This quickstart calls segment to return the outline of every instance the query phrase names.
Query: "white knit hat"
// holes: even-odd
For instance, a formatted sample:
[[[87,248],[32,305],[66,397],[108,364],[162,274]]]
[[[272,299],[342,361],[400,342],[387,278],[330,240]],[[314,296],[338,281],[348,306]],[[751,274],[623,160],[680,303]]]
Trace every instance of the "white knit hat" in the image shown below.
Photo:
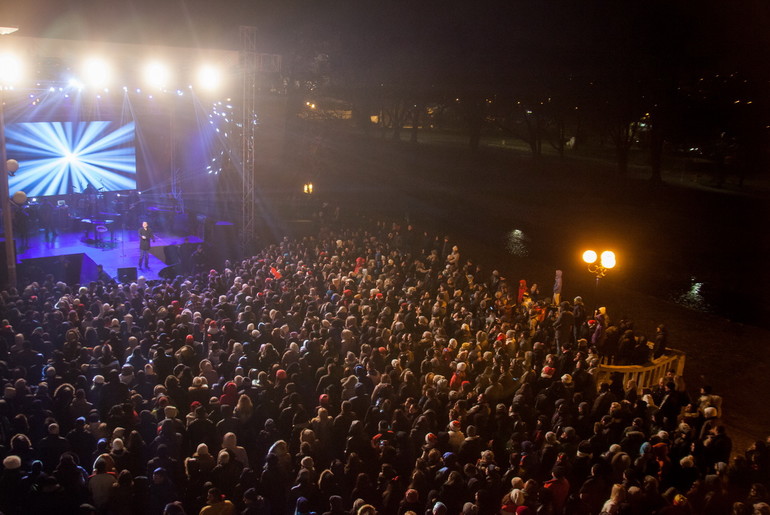
[[[21,460],[17,455],[11,455],[6,457],[3,461],[3,467],[8,470],[13,470],[21,468]]]

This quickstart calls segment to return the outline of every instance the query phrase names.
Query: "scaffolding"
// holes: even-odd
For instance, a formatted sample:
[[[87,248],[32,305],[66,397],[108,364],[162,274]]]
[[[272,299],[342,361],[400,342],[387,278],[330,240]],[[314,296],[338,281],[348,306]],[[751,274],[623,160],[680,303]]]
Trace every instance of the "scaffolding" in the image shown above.
[[[250,254],[257,239],[257,218],[256,213],[257,205],[255,177],[255,149],[257,125],[256,112],[256,99],[258,60],[259,55],[256,50],[256,27],[242,26],[239,29],[241,46],[240,51],[240,60],[242,87],[241,118],[241,149],[242,204],[241,239],[242,251],[245,256]]]

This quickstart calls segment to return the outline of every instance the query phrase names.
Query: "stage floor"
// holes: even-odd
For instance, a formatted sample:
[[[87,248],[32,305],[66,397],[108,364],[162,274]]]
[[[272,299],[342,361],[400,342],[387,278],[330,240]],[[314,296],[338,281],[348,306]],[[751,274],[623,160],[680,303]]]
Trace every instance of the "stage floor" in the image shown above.
[[[101,264],[105,272],[113,278],[117,278],[119,268],[137,267],[139,257],[139,237],[138,230],[118,229],[111,236],[109,232],[103,234],[101,247],[88,242],[84,231],[72,231],[60,232],[52,242],[46,242],[43,229],[32,232],[25,247],[21,241],[17,236],[17,266],[24,264],[22,260],[84,253],[97,265]],[[155,240],[151,246],[157,247],[187,243],[202,243],[201,237],[192,235],[179,235],[163,232],[155,232]],[[159,272],[171,263],[165,263],[151,253],[149,257],[149,270],[136,271],[138,276],[143,276],[149,280],[159,278]],[[89,236],[94,237],[92,232]]]

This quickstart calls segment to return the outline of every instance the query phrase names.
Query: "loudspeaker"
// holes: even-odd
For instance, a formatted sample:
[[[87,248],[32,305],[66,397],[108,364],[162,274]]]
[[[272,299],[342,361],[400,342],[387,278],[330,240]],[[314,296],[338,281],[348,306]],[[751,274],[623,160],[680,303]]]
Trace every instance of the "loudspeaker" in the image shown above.
[[[42,282],[48,274],[52,275],[55,280],[64,282],[70,285],[83,284],[96,279],[96,265],[92,259],[84,253],[48,257],[24,259],[18,269],[18,276],[22,279],[22,283],[28,283],[34,281]]]
[[[2,238],[0,246],[0,285],[6,285],[8,278],[7,267],[6,250],[5,246],[6,244],[6,240]],[[14,242],[14,256],[17,255],[15,251],[15,239]],[[16,285],[8,285],[11,286],[18,286]]]
[[[219,221],[212,225],[205,241],[209,246],[212,261],[216,266],[220,266],[228,259],[232,260],[238,258],[240,251],[240,239],[238,235],[237,227],[233,223],[225,221]]]
[[[176,264],[172,264],[174,265],[167,266],[161,269],[158,274],[161,278],[169,280],[173,280],[180,272],[180,265]]]
[[[137,267],[127,267],[125,268],[118,268],[118,282],[123,283],[128,283],[133,282],[137,280]]]

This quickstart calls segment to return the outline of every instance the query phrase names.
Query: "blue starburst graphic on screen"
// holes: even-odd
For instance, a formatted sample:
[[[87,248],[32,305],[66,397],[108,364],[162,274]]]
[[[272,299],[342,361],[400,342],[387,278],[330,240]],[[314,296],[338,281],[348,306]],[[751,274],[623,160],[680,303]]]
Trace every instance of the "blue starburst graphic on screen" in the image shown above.
[[[9,177],[10,192],[23,191],[29,196],[48,196],[82,192],[90,185],[98,191],[114,191],[136,189],[135,123],[131,122],[121,125],[111,121],[90,121],[86,122],[28,122],[11,124],[6,131],[7,150],[9,157],[19,160],[20,168],[15,177]]]

